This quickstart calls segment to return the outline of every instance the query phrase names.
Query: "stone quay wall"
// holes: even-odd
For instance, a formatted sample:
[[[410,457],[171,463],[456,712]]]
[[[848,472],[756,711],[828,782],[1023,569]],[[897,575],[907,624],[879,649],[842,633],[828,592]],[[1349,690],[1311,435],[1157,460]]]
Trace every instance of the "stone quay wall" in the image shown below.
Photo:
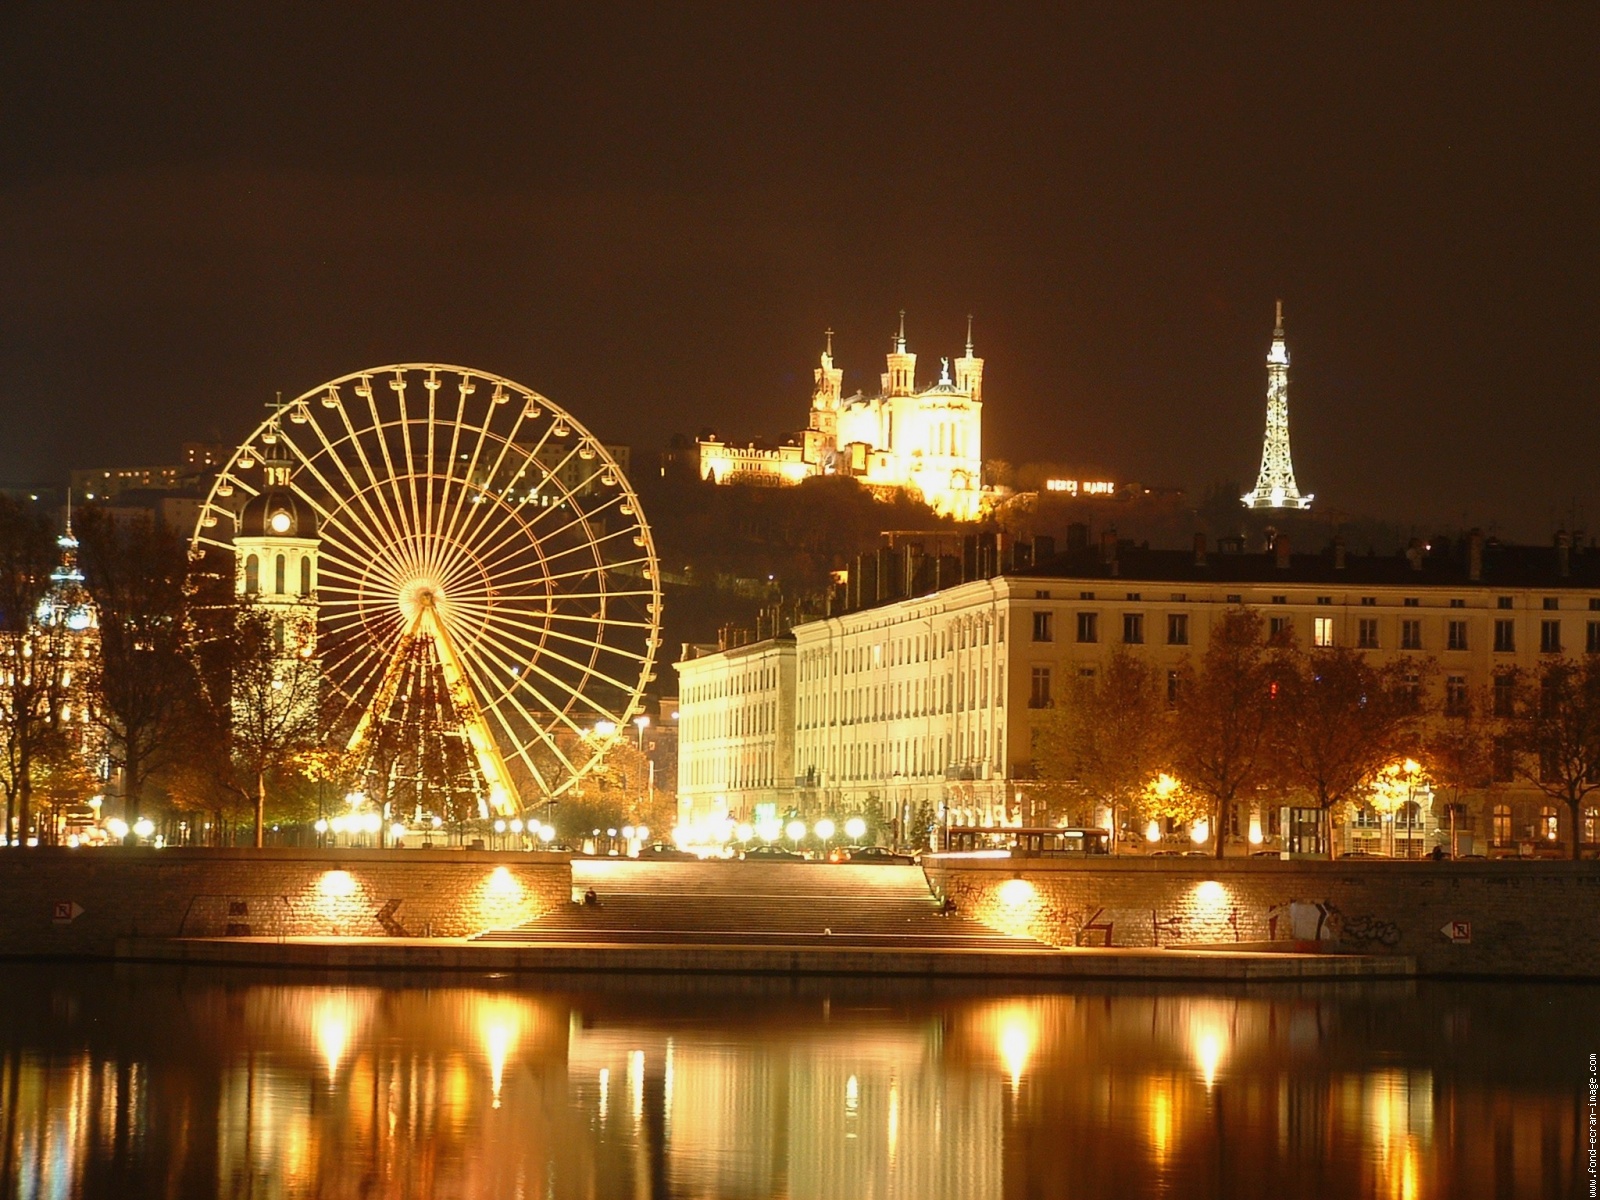
[[[118,938],[347,936],[364,937],[464,937],[529,921],[571,900],[571,863],[568,855],[445,850],[152,849],[142,848],[0,850],[0,955],[112,955]]]
[[[923,865],[932,887],[964,913],[994,927],[1059,946],[1179,947],[1338,950],[1410,956],[1420,974],[1600,978],[1600,862],[1356,862],[1261,859],[1107,858],[1097,862],[1040,858],[1012,859],[940,854],[924,856]]]

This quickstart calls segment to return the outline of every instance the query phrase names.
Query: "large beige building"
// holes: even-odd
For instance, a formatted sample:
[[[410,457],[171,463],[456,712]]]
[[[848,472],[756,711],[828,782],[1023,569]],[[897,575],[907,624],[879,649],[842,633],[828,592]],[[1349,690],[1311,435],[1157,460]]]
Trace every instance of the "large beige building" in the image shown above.
[[[795,642],[786,634],[727,649],[689,644],[676,667],[679,677],[678,718],[678,790],[680,821],[690,825],[726,819],[753,821],[762,816],[780,816],[794,807],[795,685]]]
[[[1175,678],[1184,657],[1204,654],[1212,630],[1231,606],[1246,605],[1262,610],[1274,632],[1292,629],[1303,646],[1351,645],[1381,658],[1415,662],[1446,713],[1476,694],[1492,696],[1507,667],[1529,668],[1556,654],[1600,653],[1600,552],[1501,546],[1475,538],[1452,549],[1417,547],[1401,556],[1347,555],[1340,545],[1319,554],[1291,555],[1284,539],[1269,553],[1247,553],[1235,544],[1183,552],[1080,545],[1039,565],[969,580],[925,595],[904,596],[795,627],[793,806],[807,816],[872,811],[902,828],[925,803],[947,824],[1031,823],[1051,819],[1033,793],[1033,731],[1038,718],[1074,681],[1102,670],[1118,645],[1129,646]],[[1566,814],[1534,790],[1502,779],[1494,793],[1451,815],[1427,796],[1401,832],[1402,850],[1422,852],[1454,816],[1461,850],[1542,845],[1570,838]],[[1279,810],[1233,813],[1224,834],[1241,842],[1254,814],[1270,848],[1279,834]],[[1380,831],[1363,816],[1338,833],[1342,848],[1368,844]],[[730,669],[711,654],[691,665],[699,672]],[[684,757],[701,752],[684,729]],[[726,729],[729,714],[707,728]]]
[[[784,445],[771,447],[733,445],[714,438],[698,441],[700,476],[718,483],[791,484],[818,474],[850,474],[872,488],[907,490],[922,498],[936,511],[963,521],[977,519],[986,504],[982,478],[982,359],[974,355],[970,324],[964,354],[954,360],[942,359],[938,381],[923,387],[916,382],[916,354],[907,350],[903,312],[876,395],[843,395],[843,371],[833,363],[831,332],[815,372],[809,426]]]

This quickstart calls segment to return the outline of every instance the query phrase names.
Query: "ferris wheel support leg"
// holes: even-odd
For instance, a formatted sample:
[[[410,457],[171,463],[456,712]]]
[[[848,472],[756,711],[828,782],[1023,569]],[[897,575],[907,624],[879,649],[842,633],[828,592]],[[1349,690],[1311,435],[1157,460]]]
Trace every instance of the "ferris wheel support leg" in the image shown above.
[[[435,639],[442,673],[463,719],[463,726],[490,791],[489,806],[496,814],[509,812],[520,808],[520,797],[506,762],[477,702],[463,670],[457,652],[442,623],[438,621],[431,600],[425,599],[420,606],[417,620],[419,631],[425,630]]]

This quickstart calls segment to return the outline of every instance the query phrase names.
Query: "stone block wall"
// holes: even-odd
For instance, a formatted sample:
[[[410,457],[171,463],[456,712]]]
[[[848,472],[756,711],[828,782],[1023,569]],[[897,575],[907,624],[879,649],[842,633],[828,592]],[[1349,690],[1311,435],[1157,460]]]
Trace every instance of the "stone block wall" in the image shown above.
[[[0,954],[107,954],[121,937],[316,936],[322,935],[463,937],[523,923],[571,900],[571,864],[566,855],[434,850],[223,850],[123,848],[99,849],[38,848],[0,851]]]
[[[1424,974],[1600,978],[1600,862],[1327,862],[1266,859],[1111,859],[1092,865],[1079,860],[979,858],[931,854],[922,861],[931,885],[964,913],[995,927],[1061,946],[1189,947],[1278,943],[1284,948],[1327,949],[1411,956]]]

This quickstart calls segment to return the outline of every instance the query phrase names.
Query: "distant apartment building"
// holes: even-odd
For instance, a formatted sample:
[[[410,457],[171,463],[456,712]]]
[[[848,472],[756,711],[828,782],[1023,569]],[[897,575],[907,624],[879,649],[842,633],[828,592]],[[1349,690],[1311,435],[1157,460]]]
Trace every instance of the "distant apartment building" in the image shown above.
[[[750,821],[791,811],[795,802],[795,639],[785,634],[726,649],[688,644],[678,664],[678,791],[680,818],[687,822],[725,818]]]
[[[1183,552],[1082,544],[1033,565],[998,542],[936,572],[905,557],[879,556],[864,586],[858,578],[836,614],[794,628],[792,704],[767,689],[749,698],[765,712],[793,712],[793,787],[786,798],[802,816],[870,811],[901,829],[925,803],[948,825],[1051,822],[1055,816],[1036,793],[1033,739],[1043,713],[1079,680],[1094,677],[1123,645],[1164,671],[1174,687],[1183,660],[1203,654],[1222,615],[1239,604],[1260,610],[1271,633],[1293,632],[1303,647],[1352,646],[1384,661],[1415,662],[1447,719],[1473,696],[1497,697],[1510,668],[1532,668],[1554,655],[1600,653],[1600,550],[1502,546],[1474,538],[1449,548],[1415,546],[1400,556],[1349,555],[1337,544],[1318,554],[1292,554],[1283,538],[1270,551],[1246,553],[1238,540]],[[1423,853],[1450,827],[1464,839],[1457,848],[1510,851],[1569,840],[1568,813],[1498,766],[1494,789],[1452,812],[1428,795],[1396,822],[1396,852]],[[730,679],[744,661],[779,651],[754,647],[700,654],[679,666],[683,687],[681,763],[732,762],[734,729],[752,728],[743,693],[718,684],[691,701],[690,680]],[[1255,817],[1269,848],[1279,844],[1279,805],[1229,814],[1223,836],[1239,840]],[[1373,820],[1359,814],[1337,833],[1339,850],[1370,845],[1380,834]],[[742,797],[727,769],[707,767],[694,788]],[[1587,842],[1597,841],[1593,810],[1577,832]],[[791,731],[774,729],[761,735],[775,749]],[[785,794],[775,781],[767,800],[782,803]]]

